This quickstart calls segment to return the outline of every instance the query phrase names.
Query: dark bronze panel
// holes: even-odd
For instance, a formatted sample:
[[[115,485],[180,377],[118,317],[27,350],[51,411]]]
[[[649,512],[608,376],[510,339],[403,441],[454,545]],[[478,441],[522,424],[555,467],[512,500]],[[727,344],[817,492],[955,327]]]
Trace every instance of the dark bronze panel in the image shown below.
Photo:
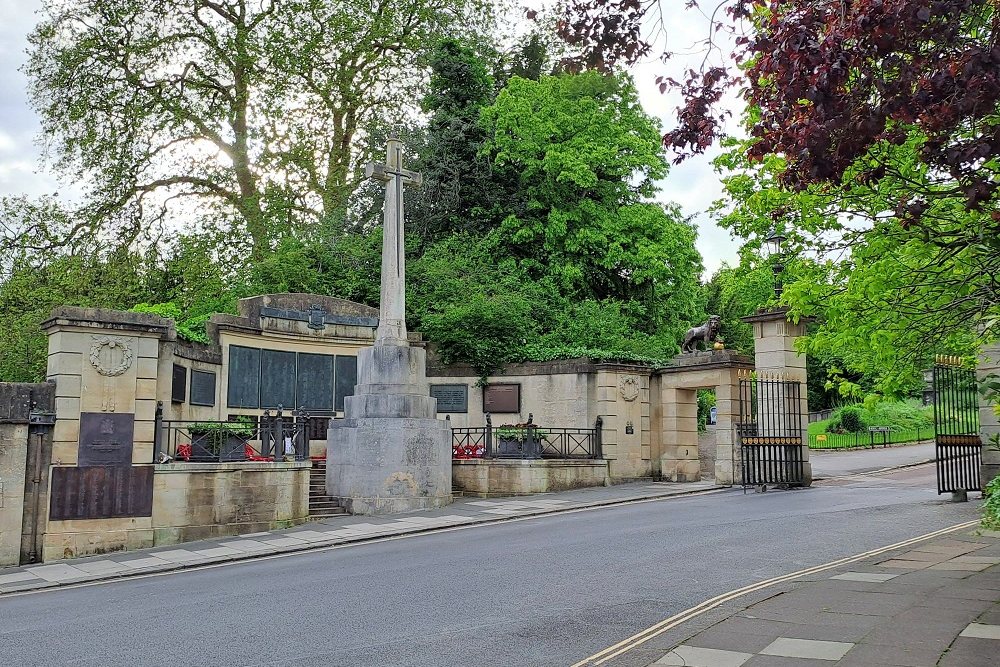
[[[190,404],[201,406],[215,406],[216,382],[216,376],[215,372],[192,370],[191,377]]]
[[[187,380],[187,368],[178,364],[174,364],[172,374],[171,401],[175,403],[182,403],[185,401]]]
[[[153,466],[122,467],[112,466],[70,467],[57,466],[52,469],[50,520],[92,519],[138,517],[150,517],[152,512],[153,488]]]
[[[261,353],[260,398],[260,407],[273,409],[279,406],[289,410],[295,408],[296,368],[296,352],[263,349]]]
[[[487,413],[516,413],[520,412],[520,384],[493,384],[485,387],[483,391],[483,410]]]
[[[239,346],[229,346],[229,364],[227,405],[231,408],[257,408],[259,404],[259,397],[261,362],[261,350]]]
[[[296,407],[308,410],[331,411],[334,405],[334,355],[299,353],[296,394]]]
[[[134,423],[134,415],[130,413],[101,413],[83,412],[80,419],[80,432],[78,454],[78,466],[130,466],[132,462]]]
[[[430,395],[437,399],[437,413],[468,413],[468,385],[464,384],[432,384],[430,387]]]
[[[336,360],[336,381],[335,410],[340,411],[344,411],[344,397],[353,395],[357,381],[357,356],[337,355]]]

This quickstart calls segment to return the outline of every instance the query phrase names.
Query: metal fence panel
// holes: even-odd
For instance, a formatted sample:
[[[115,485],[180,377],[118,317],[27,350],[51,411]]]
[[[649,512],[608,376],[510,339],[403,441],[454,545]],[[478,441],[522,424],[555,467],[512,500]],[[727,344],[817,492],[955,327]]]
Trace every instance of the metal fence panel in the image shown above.
[[[934,394],[935,448],[938,493],[961,491],[981,491],[980,473],[982,445],[979,433],[979,415],[976,376],[974,370],[962,368],[956,363],[937,363],[933,370]]]

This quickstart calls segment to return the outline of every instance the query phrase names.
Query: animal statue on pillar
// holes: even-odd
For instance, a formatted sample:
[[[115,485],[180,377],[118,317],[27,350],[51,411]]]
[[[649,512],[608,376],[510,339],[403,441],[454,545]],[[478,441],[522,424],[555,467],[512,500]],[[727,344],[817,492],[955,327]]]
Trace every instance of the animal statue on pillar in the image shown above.
[[[711,315],[705,323],[699,326],[690,328],[685,334],[682,345],[682,352],[686,353],[698,351],[698,344],[703,341],[707,347],[710,347],[712,342],[717,338],[721,328],[721,317],[717,315]]]

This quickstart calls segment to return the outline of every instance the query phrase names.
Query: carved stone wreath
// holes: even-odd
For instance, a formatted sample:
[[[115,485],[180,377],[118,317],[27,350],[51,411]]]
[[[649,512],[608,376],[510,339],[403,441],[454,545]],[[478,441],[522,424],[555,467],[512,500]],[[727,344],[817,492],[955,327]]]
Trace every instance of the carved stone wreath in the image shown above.
[[[619,384],[619,389],[622,397],[627,401],[633,401],[639,396],[640,386],[638,377],[631,375],[626,375],[621,378]]]
[[[94,341],[90,349],[89,360],[99,374],[106,376],[119,376],[129,369],[133,360],[133,353],[126,341],[120,338],[108,336],[94,337]],[[120,349],[123,357],[118,365],[108,367],[101,363],[101,351],[105,346],[111,349]]]

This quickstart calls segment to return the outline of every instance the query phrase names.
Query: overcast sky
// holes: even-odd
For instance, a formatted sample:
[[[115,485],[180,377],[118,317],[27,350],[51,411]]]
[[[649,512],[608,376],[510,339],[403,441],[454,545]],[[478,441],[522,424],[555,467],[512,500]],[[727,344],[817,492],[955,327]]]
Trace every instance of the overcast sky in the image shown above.
[[[25,77],[19,70],[25,59],[26,36],[36,22],[35,12],[41,7],[41,0],[0,0],[0,107],[0,196],[23,194],[34,196],[45,194],[75,192],[74,184],[58,182],[55,177],[41,162],[38,144],[39,123],[28,103]],[[711,155],[693,158],[673,168],[663,184],[662,200],[678,202],[686,215],[695,215],[699,234],[697,246],[704,259],[707,278],[724,261],[736,263],[739,243],[715,225],[704,211],[720,194],[719,181],[710,164]],[[666,73],[678,78],[685,67],[698,63],[702,57],[695,55],[690,63],[681,58],[672,60],[668,69],[656,62],[637,67],[635,73],[643,105],[649,113],[660,118],[666,128],[672,126],[676,100],[660,95],[653,80],[657,73]],[[684,48],[705,36],[705,23],[695,15],[678,10],[670,25],[672,48]]]

